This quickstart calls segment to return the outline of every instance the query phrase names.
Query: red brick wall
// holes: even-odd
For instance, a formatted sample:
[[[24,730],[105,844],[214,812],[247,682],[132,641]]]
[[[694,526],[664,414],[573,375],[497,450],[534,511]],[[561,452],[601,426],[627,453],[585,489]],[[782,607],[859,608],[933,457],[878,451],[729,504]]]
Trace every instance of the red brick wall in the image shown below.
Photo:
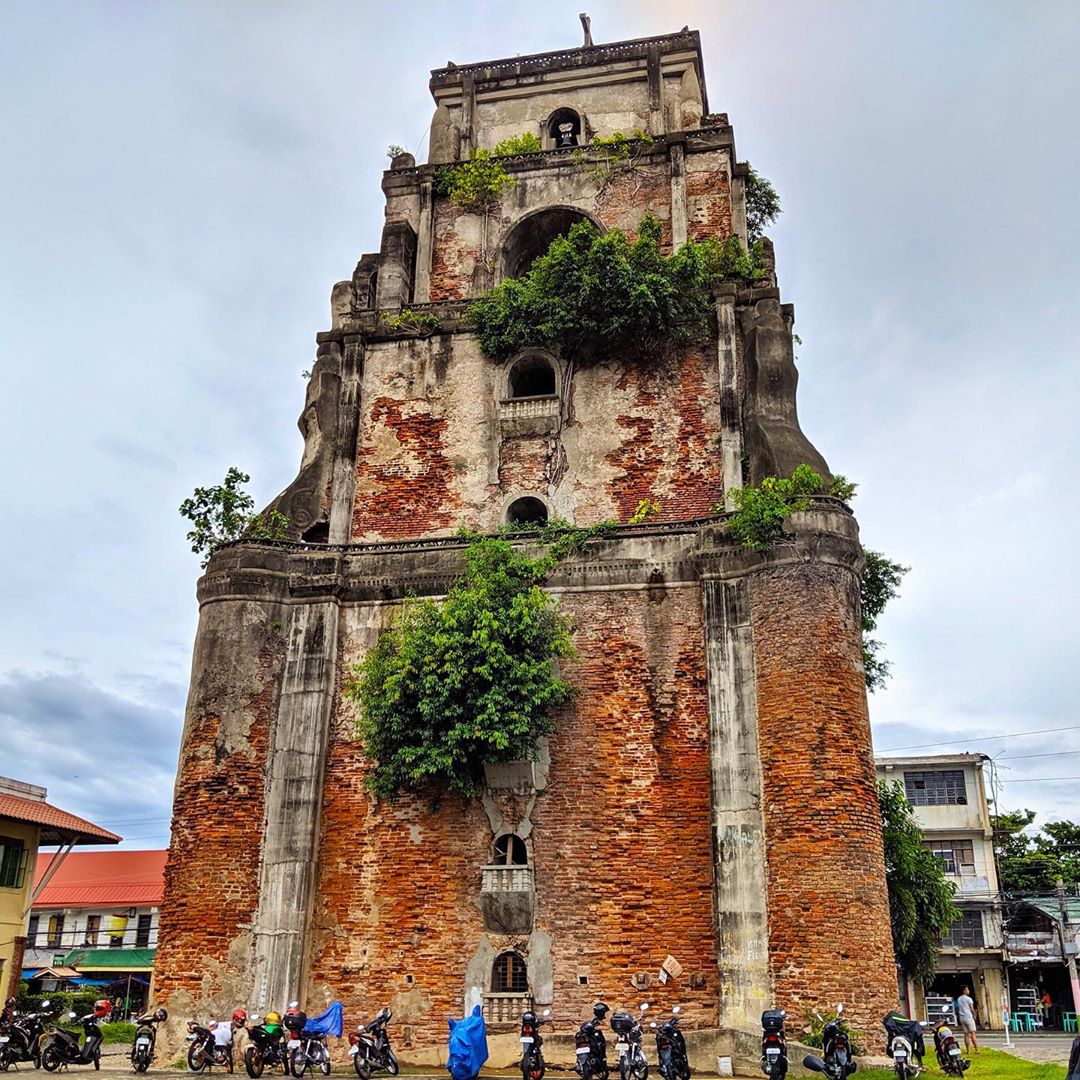
[[[896,1004],[896,986],[867,703],[861,663],[855,579],[850,573],[816,565],[761,573],[753,579],[751,590],[769,886],[770,954],[778,1005],[800,1018],[809,1007],[843,1001],[855,1024],[874,1031],[885,1012]]]
[[[559,1030],[569,1030],[601,995],[613,1006],[649,999],[659,1007],[681,1001],[691,1026],[716,1025],[715,949],[712,912],[710,776],[699,590],[692,588],[608,593],[604,605],[583,594],[566,594],[561,602],[576,624],[580,659],[565,665],[566,674],[580,689],[574,706],[564,711],[551,742],[550,784],[532,809],[529,848],[537,888],[539,928],[550,933]],[[393,804],[375,804],[361,787],[367,764],[352,734],[353,714],[346,704],[338,710],[328,764],[311,967],[313,984],[342,999],[349,1017],[367,1016],[390,1002],[404,1042],[431,1047],[446,1043],[445,1016],[461,1014],[466,967],[484,932],[479,905],[482,866],[489,861],[493,833],[479,801],[403,797]],[[662,989],[654,983],[660,966],[669,952],[685,965],[686,975]],[[627,981],[640,970],[652,973],[654,985],[643,995]],[[706,988],[690,992],[689,974],[704,973]],[[499,949],[527,940],[489,934]],[[578,974],[588,974],[589,986],[578,986]]]
[[[270,721],[275,711],[283,641],[264,625],[268,639],[261,651],[251,637],[241,643],[251,646],[252,654],[240,662],[220,663],[228,645],[212,634],[202,638],[211,660],[201,673],[196,671],[189,721],[181,751],[172,821],[172,833],[160,912],[160,938],[155,963],[155,997],[164,1004],[178,991],[209,997],[236,989],[226,985],[237,977],[245,980],[244,968],[250,959],[245,948],[230,957],[230,948],[249,927],[258,902],[258,853],[263,830],[264,778]],[[251,685],[235,694],[227,688],[228,681],[250,665]],[[215,605],[214,620],[221,616],[221,605]]]

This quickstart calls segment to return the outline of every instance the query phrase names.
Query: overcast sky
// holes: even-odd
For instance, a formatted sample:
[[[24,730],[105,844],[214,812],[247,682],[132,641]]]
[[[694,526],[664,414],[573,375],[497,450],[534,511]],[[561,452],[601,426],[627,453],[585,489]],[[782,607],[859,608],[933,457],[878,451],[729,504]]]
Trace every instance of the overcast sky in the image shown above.
[[[998,755],[1006,805],[1080,820],[1077,510],[1077,309],[1080,298],[1080,234],[1075,196],[1080,167],[1080,4],[1062,2],[729,0],[704,2],[391,3],[6,0],[0,9],[0,108],[5,166],[0,172],[0,355],[3,365],[0,500],[8,523],[0,643],[0,772],[47,786],[55,803],[123,833],[132,847],[164,846],[196,612],[197,566],[175,508],[196,484],[218,483],[231,464],[250,472],[260,505],[293,479],[302,448],[295,425],[332,285],[379,243],[385,146],[400,142],[424,159],[431,67],[579,45],[578,11],[588,3],[597,42],[696,28],[702,33],[710,108],[731,114],[739,154],[776,183],[785,211],[773,230],[784,297],[797,305],[802,424],[835,469],[858,481],[863,540],[913,568],[880,627],[895,678],[870,700],[878,750],[924,744]]]

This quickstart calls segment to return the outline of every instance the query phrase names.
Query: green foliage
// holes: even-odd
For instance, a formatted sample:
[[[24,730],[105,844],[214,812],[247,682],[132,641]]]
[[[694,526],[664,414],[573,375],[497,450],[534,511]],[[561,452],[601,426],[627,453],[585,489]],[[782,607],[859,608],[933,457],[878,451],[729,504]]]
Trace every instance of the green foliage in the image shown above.
[[[359,705],[358,736],[375,764],[367,784],[379,797],[393,799],[399,792],[443,788],[470,796],[479,789],[484,764],[535,758],[537,738],[553,731],[552,710],[571,699],[572,686],[555,674],[552,661],[573,655],[570,624],[541,586],[563,558],[612,527],[611,522],[582,531],[557,522],[536,531],[540,553],[534,557],[515,549],[507,540],[461,534],[471,541],[464,554],[465,570],[451,585],[444,600],[410,598],[399,610],[390,626],[355,670],[345,692]]]
[[[650,499],[646,499],[639,502],[633,514],[630,518],[628,524],[633,525],[641,524],[659,515],[661,511],[661,507],[658,501]]]
[[[574,150],[573,162],[580,168],[585,168],[594,179],[603,184],[619,173],[633,169],[640,154],[651,148],[654,139],[642,129],[635,129],[629,136],[618,130],[608,137],[594,135],[587,147]]]
[[[892,932],[895,955],[907,976],[916,981],[928,982],[936,971],[940,938],[962,915],[953,902],[956,886],[946,879],[941,862],[923,844],[923,834],[899,781],[878,781],[878,797],[881,814]]]
[[[494,146],[491,152],[495,157],[534,153],[542,151],[541,139],[534,133],[526,132],[519,136],[511,137],[503,140]]]
[[[728,531],[745,546],[754,550],[765,550],[783,534],[783,522],[792,512],[806,509],[809,497],[823,492],[825,484],[822,477],[808,465],[800,464],[794,471],[791,478],[765,477],[759,486],[737,489],[731,493],[736,509],[726,522]]]
[[[828,494],[845,502],[849,501],[854,497],[858,487],[857,483],[849,481],[846,477],[841,474],[836,474],[832,478],[828,487]]]
[[[765,229],[775,221],[782,211],[779,195],[769,180],[751,169],[745,183],[745,192],[747,231],[748,240],[752,243],[761,239]]]
[[[498,201],[506,187],[517,182],[507,174],[503,166],[495,159],[490,151],[476,148],[472,153],[469,161],[446,166],[437,171],[433,180],[433,190],[435,194],[448,196],[453,203],[473,212],[487,211]]]
[[[633,356],[649,352],[669,342],[699,339],[707,334],[714,305],[707,288],[727,276],[753,280],[752,256],[733,258],[739,241],[686,243],[668,258],[660,250],[661,224],[651,216],[645,216],[632,243],[620,229],[601,235],[590,221],[577,222],[566,235],[557,237],[523,277],[504,281],[472,304],[468,313],[485,353],[500,360],[527,346],[554,347],[580,361],[614,355]]]
[[[80,1016],[92,1011],[94,1004],[102,995],[94,990],[77,992],[59,990],[48,993],[40,994],[19,994],[15,1009],[20,1013],[39,1011],[44,1001],[50,1001],[49,1015],[60,1020],[62,1026],[67,1023],[67,1012],[73,1011]]]
[[[386,155],[392,159],[407,152],[406,148],[398,144],[390,144],[387,148]]]
[[[432,312],[418,312],[406,307],[395,315],[385,311],[380,314],[380,319],[384,327],[392,332],[429,334],[441,329],[441,322],[437,315]]]
[[[136,1027],[135,1023],[125,1022],[112,1023],[100,1025],[104,1043],[123,1043],[130,1044],[134,1042]]]
[[[804,1024],[802,1042],[811,1047],[819,1049],[823,1048],[823,1034],[826,1024],[836,1019],[838,1014],[836,1008],[825,1008],[820,1010],[808,1010],[804,1015]],[[864,1034],[860,1029],[850,1026],[845,1017],[844,1026],[848,1034],[850,1046],[853,1054],[858,1055],[862,1053],[865,1042]]]
[[[1037,1063],[1014,1056],[1009,1053],[982,1046],[977,1061],[977,1080],[1066,1080],[1067,1070],[1065,1066],[1052,1063]],[[881,1068],[865,1069],[860,1066],[857,1074],[860,1080],[895,1080],[895,1070]],[[942,1076],[935,1064],[930,1064],[924,1075],[930,1080],[939,1080]],[[929,1062],[933,1062],[932,1041]]]
[[[287,539],[289,522],[286,516],[273,509],[266,515],[254,512],[254,500],[241,486],[249,482],[250,477],[234,467],[229,467],[223,484],[205,488],[197,487],[191,498],[186,499],[179,507],[179,513],[190,521],[194,527],[186,534],[193,553],[204,555],[201,566],[205,568],[214,552],[223,545],[242,538],[253,539]]]
[[[891,664],[882,657],[883,643],[870,636],[877,627],[877,621],[889,601],[896,596],[901,580],[910,568],[891,560],[881,552],[864,549],[865,567],[860,583],[862,648],[865,677],[868,689],[872,692],[883,687],[889,675]]]
[[[1009,811],[992,817],[1000,887],[1006,894],[1052,894],[1059,878],[1068,886],[1080,885],[1080,826],[1067,820],[1043,824],[1040,831],[1028,832],[1035,819],[1035,812],[1026,809],[1022,811]]]

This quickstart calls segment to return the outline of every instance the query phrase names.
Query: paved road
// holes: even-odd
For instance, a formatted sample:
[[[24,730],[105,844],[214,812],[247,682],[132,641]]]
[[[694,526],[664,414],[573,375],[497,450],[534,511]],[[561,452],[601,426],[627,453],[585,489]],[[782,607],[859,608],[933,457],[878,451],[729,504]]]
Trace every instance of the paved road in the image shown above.
[[[992,1035],[980,1032],[978,1036],[980,1046],[986,1046],[1005,1051],[1034,1062],[1048,1062],[1067,1065],[1072,1042],[1075,1036],[1070,1034],[1012,1034],[1010,1038],[1013,1046],[1006,1046],[1004,1036],[996,1034]]]

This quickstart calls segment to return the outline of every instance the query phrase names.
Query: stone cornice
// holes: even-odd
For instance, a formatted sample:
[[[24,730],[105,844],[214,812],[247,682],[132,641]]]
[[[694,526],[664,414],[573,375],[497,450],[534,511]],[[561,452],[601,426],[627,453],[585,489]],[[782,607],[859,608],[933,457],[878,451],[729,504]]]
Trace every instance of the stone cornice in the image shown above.
[[[712,577],[735,578],[767,570],[810,565],[831,565],[857,572],[862,568],[857,526],[851,512],[837,500],[823,497],[788,519],[790,534],[764,552],[750,551],[727,536],[722,517],[619,528],[613,535],[591,541],[585,553],[569,558],[550,579],[549,586],[556,591],[673,586]],[[351,604],[396,602],[408,595],[441,595],[461,569],[461,556],[468,542],[459,536],[332,546],[270,541],[239,541],[217,551],[197,588],[200,604],[239,599],[276,603],[302,603],[320,600]],[[536,534],[508,534],[506,538],[526,546]]]

